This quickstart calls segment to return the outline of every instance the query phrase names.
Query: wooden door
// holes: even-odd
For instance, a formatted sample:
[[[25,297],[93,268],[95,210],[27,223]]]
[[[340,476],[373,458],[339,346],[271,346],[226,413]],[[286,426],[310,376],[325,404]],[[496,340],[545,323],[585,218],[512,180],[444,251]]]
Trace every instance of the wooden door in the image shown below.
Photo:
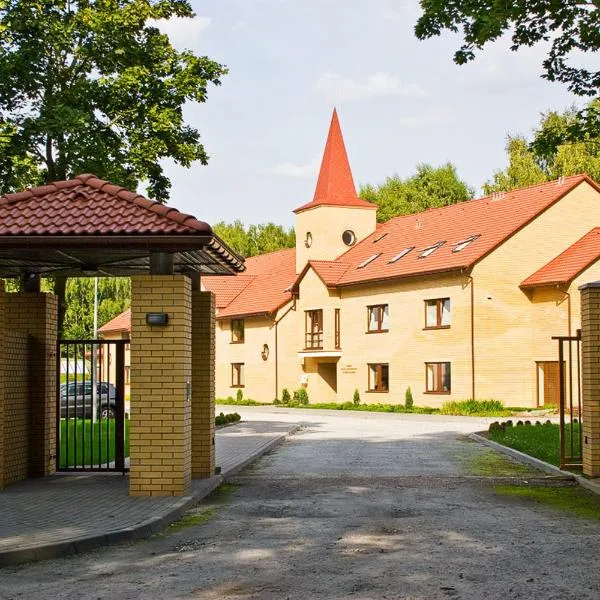
[[[537,400],[538,406],[544,406],[549,405],[558,406],[559,402],[560,379],[559,376],[559,361],[541,361],[537,363],[538,375],[538,396]]]

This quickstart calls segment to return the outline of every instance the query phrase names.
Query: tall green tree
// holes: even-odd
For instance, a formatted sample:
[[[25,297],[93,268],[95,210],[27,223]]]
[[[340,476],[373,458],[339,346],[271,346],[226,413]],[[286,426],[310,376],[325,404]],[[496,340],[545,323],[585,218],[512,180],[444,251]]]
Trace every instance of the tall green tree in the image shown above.
[[[24,186],[68,178],[78,173],[89,172],[133,190],[140,181],[147,181],[147,195],[160,201],[168,199],[170,183],[161,166],[161,159],[169,158],[186,167],[197,161],[205,164],[208,158],[200,141],[199,131],[184,122],[183,107],[187,102],[205,102],[209,83],[218,84],[227,70],[216,62],[188,51],[177,51],[154,23],[168,18],[192,18],[194,14],[188,0],[2,0],[0,6],[0,192],[9,192]]]
[[[71,278],[68,283],[67,290],[67,307],[64,324],[63,336],[70,339],[90,339],[93,334],[94,282],[93,278]],[[98,326],[100,327],[125,310],[130,306],[130,278],[99,278],[98,285]]]
[[[419,0],[422,12],[415,27],[415,34],[421,40],[441,35],[445,31],[459,33],[464,41],[454,55],[454,61],[458,64],[464,64],[474,59],[477,51],[506,34],[510,35],[512,43],[511,49],[515,51],[524,46],[532,46],[537,43],[551,41],[550,47],[542,65],[542,77],[565,84],[571,92],[581,96],[597,97],[600,89],[600,71],[581,66],[581,56],[586,54],[593,58],[600,49],[600,0],[512,0],[508,1],[488,0]],[[598,105],[586,107],[579,112],[580,118],[569,131],[569,141],[578,141],[600,137],[600,111]]]
[[[213,227],[214,232],[234,250],[245,257],[250,257],[282,249],[295,247],[295,234],[293,228],[286,229],[282,226],[273,223],[245,226],[240,220],[236,220],[232,223],[218,222]]]
[[[595,180],[600,181],[600,139],[577,142],[569,142],[568,130],[581,118],[578,111],[573,108],[561,113],[552,111],[543,115],[533,135],[533,139],[529,142],[523,136],[509,136],[507,146],[508,164],[505,169],[495,172],[491,181],[484,185],[484,190],[487,194],[497,191],[505,191],[555,179],[561,176],[568,176],[586,172]],[[597,99],[590,104],[591,107],[600,103]]]
[[[473,198],[474,190],[458,177],[455,166],[448,163],[437,168],[424,163],[417,166],[417,172],[404,180],[397,175],[386,178],[384,184],[376,185],[368,184],[361,186],[359,195],[364,199],[378,205],[377,218],[378,222],[384,222],[394,217],[423,211],[429,208],[445,206]]]

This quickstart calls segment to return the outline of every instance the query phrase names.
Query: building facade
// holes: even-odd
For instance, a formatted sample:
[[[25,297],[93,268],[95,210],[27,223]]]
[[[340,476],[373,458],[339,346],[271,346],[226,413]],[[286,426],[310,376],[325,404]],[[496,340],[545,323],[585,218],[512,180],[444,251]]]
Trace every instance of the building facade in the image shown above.
[[[573,335],[581,325],[578,285],[600,279],[600,188],[584,174],[397,218],[377,225],[376,207],[357,196],[339,124],[334,111],[313,201],[295,210],[297,247],[247,259],[245,273],[235,276],[205,276],[201,286],[215,294],[217,306],[216,345],[216,397],[242,396],[265,402],[281,397],[282,389],[306,388],[311,402],[350,402],[357,389],[363,403],[403,403],[409,386],[416,405],[436,407],[449,400],[498,399],[508,406],[538,406],[558,403],[558,351],[553,336]]]

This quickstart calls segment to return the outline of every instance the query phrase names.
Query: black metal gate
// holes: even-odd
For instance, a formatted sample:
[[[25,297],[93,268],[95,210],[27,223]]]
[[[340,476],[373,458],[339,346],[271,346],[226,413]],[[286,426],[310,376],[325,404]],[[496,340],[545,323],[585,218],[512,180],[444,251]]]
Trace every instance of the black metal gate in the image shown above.
[[[558,341],[559,353],[559,407],[560,429],[560,468],[579,468],[583,466],[581,423],[582,411],[581,378],[581,330],[577,330],[576,336],[558,336],[552,338]]]
[[[125,349],[130,340],[59,340],[57,351],[57,429],[57,471],[115,471],[124,473],[129,470],[126,466],[126,439],[128,427],[125,411]]]

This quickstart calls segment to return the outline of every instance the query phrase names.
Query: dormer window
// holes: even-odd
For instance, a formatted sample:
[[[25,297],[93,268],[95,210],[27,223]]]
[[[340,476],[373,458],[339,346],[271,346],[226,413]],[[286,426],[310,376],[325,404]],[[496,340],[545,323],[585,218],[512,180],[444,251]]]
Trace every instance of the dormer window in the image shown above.
[[[414,246],[405,248],[387,262],[390,264],[395,263],[412,251],[415,247]]]
[[[437,250],[438,249],[445,244],[445,241],[439,241],[432,245],[428,247],[427,247],[420,251],[419,256],[419,258],[423,258],[427,257]]]
[[[381,254],[382,253],[377,253],[368,258],[362,262],[357,266],[357,269],[361,269],[365,267],[378,258]]]
[[[457,243],[453,246],[452,252],[459,252],[465,248],[469,245],[474,241],[480,237],[480,234],[474,234],[476,235],[472,235]]]

